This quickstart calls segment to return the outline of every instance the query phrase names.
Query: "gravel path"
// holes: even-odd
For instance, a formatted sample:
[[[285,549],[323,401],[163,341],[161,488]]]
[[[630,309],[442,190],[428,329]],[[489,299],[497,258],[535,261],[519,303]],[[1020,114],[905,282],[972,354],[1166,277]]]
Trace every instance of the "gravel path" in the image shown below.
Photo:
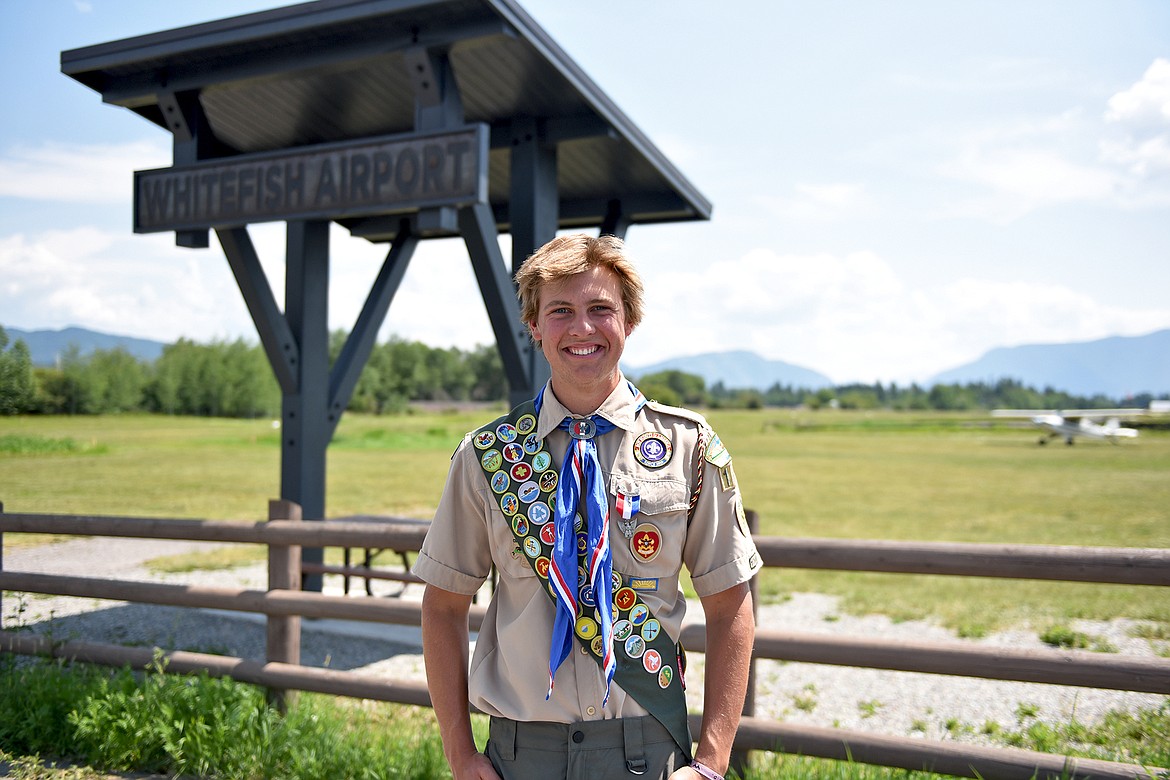
[[[988,743],[982,729],[991,722],[1011,731],[1022,723],[1096,723],[1109,711],[1162,707],[1168,697],[1082,688],[760,660],[757,665],[757,715],[791,722],[892,734]],[[6,594],[3,603],[4,627],[19,625],[60,638],[207,651],[262,661],[266,631],[261,617],[234,613],[141,605],[86,599]],[[4,568],[10,570],[264,589],[266,580],[265,566],[257,565],[229,571],[160,576],[149,573],[142,564],[153,557],[218,547],[208,543],[96,538],[4,551]],[[418,628],[336,621],[305,620],[302,629],[302,664],[360,671],[373,675],[424,681]],[[851,617],[838,612],[836,598],[815,594],[798,594],[784,603],[760,608],[760,627],[834,636],[913,641],[960,641],[978,645],[1030,649],[1046,648],[1033,632],[1022,630],[999,633],[981,640],[958,640],[949,630],[925,621],[895,623],[882,616]],[[1154,643],[1129,635],[1133,620],[1074,621],[1073,629],[1107,640],[1123,654],[1151,657],[1158,653]],[[377,595],[420,598],[421,588],[393,583],[375,583]],[[689,678],[701,680],[703,656],[694,653]],[[687,693],[692,707],[701,708],[701,685],[692,685]],[[697,603],[689,619],[702,619]]]

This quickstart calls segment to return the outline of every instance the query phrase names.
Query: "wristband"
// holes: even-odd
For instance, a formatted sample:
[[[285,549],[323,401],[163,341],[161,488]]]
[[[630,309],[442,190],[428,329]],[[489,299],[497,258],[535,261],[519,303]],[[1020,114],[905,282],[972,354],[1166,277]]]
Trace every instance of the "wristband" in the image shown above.
[[[723,776],[717,773],[709,767],[696,760],[692,760],[689,766],[706,780],[725,780]]]

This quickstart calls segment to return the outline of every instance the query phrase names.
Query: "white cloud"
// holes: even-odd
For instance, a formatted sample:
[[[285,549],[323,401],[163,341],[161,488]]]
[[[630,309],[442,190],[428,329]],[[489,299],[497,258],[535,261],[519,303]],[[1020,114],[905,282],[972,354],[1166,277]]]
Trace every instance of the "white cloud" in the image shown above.
[[[1109,99],[1104,119],[1115,134],[1102,140],[1101,152],[1104,159],[1123,166],[1140,179],[1170,172],[1170,60],[1158,58],[1147,70],[1140,81]]]
[[[1141,310],[1109,306],[1059,285],[996,282],[969,278],[936,287],[923,287],[901,278],[885,259],[871,252],[799,256],[778,254],[768,249],[757,249],[733,260],[719,261],[703,271],[671,274],[649,286],[647,322],[629,341],[627,360],[632,365],[647,365],[667,356],[742,348],[826,373],[835,381],[923,381],[942,370],[974,360],[993,347],[1026,343],[1082,341],[1114,335],[1137,335],[1170,326],[1170,308]]]
[[[1079,111],[1073,110],[1055,116],[990,126],[960,134],[957,138],[957,149],[951,158],[936,167],[936,172],[944,178],[976,186],[978,194],[955,202],[944,209],[959,215],[982,218],[998,224],[1009,223],[1039,209],[1059,204],[1082,202],[1107,202],[1123,188],[1124,182],[1118,171],[1094,158],[1091,145],[1086,142],[1095,132]]]
[[[141,236],[86,227],[27,235],[0,236],[0,306],[4,324],[24,328],[60,328],[74,323],[98,330],[171,342],[183,336],[199,341],[242,338],[257,342],[256,330],[222,250],[214,240],[208,250],[175,248],[171,234]],[[423,242],[411,263],[382,330],[383,338],[393,333],[434,345],[467,348],[495,342],[463,243],[457,241]],[[335,226],[331,238],[329,328],[351,331],[389,248],[353,238]],[[284,225],[251,226],[249,232],[277,305],[284,307]]]
[[[27,199],[74,203],[125,203],[131,198],[133,171],[170,165],[170,153],[166,143],[139,141],[114,145],[93,145],[46,142],[36,146],[15,146],[5,150],[0,159],[0,195]]]

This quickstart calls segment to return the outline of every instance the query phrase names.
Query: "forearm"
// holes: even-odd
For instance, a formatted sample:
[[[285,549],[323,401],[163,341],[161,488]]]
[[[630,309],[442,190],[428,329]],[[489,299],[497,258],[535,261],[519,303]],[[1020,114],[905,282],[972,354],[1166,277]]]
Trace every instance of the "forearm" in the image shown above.
[[[470,722],[468,698],[468,648],[467,607],[470,603],[470,597],[465,602],[455,595],[428,586],[423,598],[422,621],[423,649],[428,688],[439,727],[445,755],[453,771],[467,762],[476,751]]]
[[[705,659],[703,718],[695,759],[722,774],[726,773],[745,698],[754,637],[755,625],[750,588],[745,584],[703,600],[707,639]]]

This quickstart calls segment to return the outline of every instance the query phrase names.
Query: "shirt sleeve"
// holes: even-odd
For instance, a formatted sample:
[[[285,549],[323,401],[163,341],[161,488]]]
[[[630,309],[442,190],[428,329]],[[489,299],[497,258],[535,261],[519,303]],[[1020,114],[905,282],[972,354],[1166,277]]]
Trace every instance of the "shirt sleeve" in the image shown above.
[[[702,485],[694,513],[690,521],[683,555],[696,593],[701,597],[720,592],[750,580],[763,566],[749,530],[744,513],[742,499],[730,457],[723,449],[722,456],[713,461],[701,452]],[[704,432],[704,448],[718,438],[707,428]]]
[[[490,574],[492,563],[491,546],[486,523],[488,515],[485,492],[488,488],[469,436],[461,442],[454,455],[440,502],[411,572],[430,584],[448,591],[465,595],[474,595]]]

